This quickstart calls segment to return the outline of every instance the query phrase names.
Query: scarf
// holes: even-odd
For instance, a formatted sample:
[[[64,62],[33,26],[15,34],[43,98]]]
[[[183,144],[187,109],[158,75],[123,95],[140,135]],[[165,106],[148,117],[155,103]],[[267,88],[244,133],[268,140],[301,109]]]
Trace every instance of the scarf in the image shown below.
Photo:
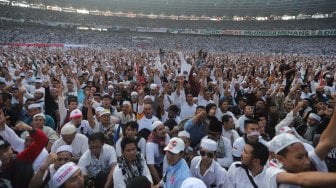
[[[118,163],[119,167],[122,171],[122,173],[124,177],[124,181],[126,185],[134,178],[143,174],[143,170],[144,168],[143,164],[146,164],[145,160],[140,153],[137,153],[135,161],[133,163],[129,163],[124,157],[119,157],[118,159]]]
[[[147,140],[147,142],[152,142],[158,144],[159,149],[160,153],[164,153],[164,151],[163,150],[166,145],[165,143],[166,137],[166,136],[161,138],[159,137],[154,136],[153,132],[151,132]]]

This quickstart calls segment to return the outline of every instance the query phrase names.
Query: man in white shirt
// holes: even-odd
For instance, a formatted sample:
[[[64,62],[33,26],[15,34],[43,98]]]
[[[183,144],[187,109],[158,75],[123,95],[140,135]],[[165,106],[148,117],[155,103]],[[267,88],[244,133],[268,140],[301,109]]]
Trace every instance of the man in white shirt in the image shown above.
[[[233,161],[232,150],[232,148],[230,140],[222,136],[222,126],[221,122],[217,120],[212,120],[214,121],[210,121],[210,127],[209,125],[208,135],[203,138],[203,139],[208,138],[213,140],[217,142],[216,160],[222,167],[227,168],[230,166]]]
[[[70,145],[72,148],[72,152],[74,157],[74,161],[77,161],[81,157],[83,153],[87,151],[89,147],[88,146],[88,138],[85,136],[76,132],[77,130],[75,126],[69,123],[63,126],[61,130],[61,138],[55,141],[51,148],[51,153],[55,153],[58,147],[65,145]]]
[[[181,109],[180,116],[181,120],[183,120],[187,118],[190,118],[195,114],[197,105],[193,102],[193,97],[191,93],[187,93],[186,96],[186,101],[182,104]]]
[[[234,160],[236,161],[240,161],[241,159],[241,153],[243,152],[245,144],[249,142],[258,142],[262,143],[266,146],[268,145],[266,141],[262,139],[260,135],[259,134],[259,126],[257,121],[248,119],[249,120],[245,120],[245,134],[241,137],[236,140],[233,144],[233,149],[232,151]]]
[[[101,133],[95,133],[90,136],[88,142],[89,146],[89,150],[84,153],[79,160],[78,165],[82,172],[84,176],[86,176],[94,183],[95,187],[104,187],[108,175],[110,171],[114,166],[117,162],[117,159],[115,149],[111,146],[104,143],[105,141],[104,134],[100,132]]]
[[[238,133],[235,129],[234,121],[232,116],[228,115],[224,114],[221,119],[222,121],[223,126],[222,127],[222,136],[230,140],[231,141],[231,145],[233,145],[234,141],[238,139],[240,137]]]
[[[270,150],[275,153],[275,157],[282,165],[282,169],[274,167],[269,167],[266,172],[265,183],[270,188],[285,188],[289,187],[294,188],[302,186],[313,186],[318,187],[329,186],[334,187],[336,184],[336,173],[326,173],[328,170],[324,160],[328,154],[336,145],[336,134],[335,136],[336,128],[336,112],[334,111],[333,115],[328,125],[328,126],[322,134],[319,142],[315,149],[307,152],[302,142],[293,135],[288,133],[281,134],[273,138],[270,144]],[[316,170],[321,172],[312,172],[312,170]]]
[[[217,150],[217,143],[214,141],[210,139],[204,139],[201,141],[200,148],[200,152],[201,156],[197,156],[193,158],[191,162],[190,169],[192,176],[200,179],[205,183],[207,187],[215,187],[219,188],[230,187],[231,183],[228,177],[227,172],[219,163],[214,160],[215,154]]]
[[[83,116],[81,111],[78,109],[74,109],[76,110],[71,111],[70,116],[70,121],[77,129],[77,133],[83,134],[89,136],[87,135],[91,135],[93,133],[93,129],[95,126],[95,124],[90,125],[88,121],[87,120],[83,120],[82,116]]]
[[[148,167],[151,173],[153,179],[153,183],[155,184],[159,183],[159,182],[162,177],[162,172],[164,153],[163,149],[169,142],[170,138],[166,131],[164,124],[160,121],[157,121],[153,123],[152,127],[152,131],[147,141],[146,148],[146,159]]]
[[[113,172],[113,182],[114,188],[124,188],[130,181],[131,180],[138,176],[145,176],[151,183],[152,184],[153,183],[151,175],[145,160],[141,154],[137,149],[137,144],[135,139],[131,137],[127,137],[123,138],[120,144],[121,145],[122,155],[115,168]]]
[[[252,118],[253,118],[253,106],[249,105],[246,105],[244,108],[244,115],[243,115],[238,119],[239,127],[239,132],[242,134],[246,133],[245,132],[244,126],[245,122],[245,120]]]
[[[268,159],[269,153],[268,148],[264,145],[258,142],[250,143],[245,144],[243,152],[241,158],[241,162],[236,162],[231,165],[228,171],[229,178],[233,185],[233,188],[238,188],[242,187],[247,188],[267,188],[267,185],[264,185],[264,181],[266,169],[265,165]]]
[[[137,117],[137,121],[139,125],[139,129],[138,130],[140,135],[146,139],[147,139],[148,135],[146,135],[142,136],[142,133],[141,133],[144,128],[147,132],[148,129],[149,133],[152,129],[152,124],[156,121],[158,121],[158,118],[153,115],[152,110],[152,105],[150,104],[146,104],[142,105],[139,105],[139,109]]]

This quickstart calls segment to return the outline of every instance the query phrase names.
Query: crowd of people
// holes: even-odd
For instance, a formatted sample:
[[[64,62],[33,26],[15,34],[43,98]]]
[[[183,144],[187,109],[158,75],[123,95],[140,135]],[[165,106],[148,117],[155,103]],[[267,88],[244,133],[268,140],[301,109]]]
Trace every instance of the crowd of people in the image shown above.
[[[264,54],[209,52],[205,48],[196,52],[186,51],[180,46],[170,49],[134,51],[129,49],[30,47],[1,46],[0,51],[0,107],[0,183],[1,187],[174,187],[258,187],[262,188],[308,186],[336,186],[336,115],[335,111],[336,93],[335,56]],[[29,40],[38,35],[48,37],[40,32],[58,32],[53,36],[69,36],[54,29],[34,33],[27,27],[15,33],[10,38]]]
[[[252,37],[238,36],[222,36],[187,35],[175,34],[144,33],[125,31],[91,31],[42,26],[33,24],[27,24],[8,22],[3,21],[3,26],[0,26],[0,42],[36,43],[61,43],[73,45],[85,45],[93,47],[98,47],[111,49],[124,48],[135,50],[155,50],[161,47],[167,50],[174,50],[177,46],[184,51],[190,51],[195,52],[200,49],[206,49],[211,52],[244,53],[271,54],[288,54],[311,55],[324,55],[331,56],[336,54],[335,43],[336,37]],[[149,37],[153,38],[150,42],[134,41],[131,37]]]
[[[332,29],[336,28],[336,24],[335,18],[315,19],[291,20],[278,20],[258,21],[254,20],[238,21],[231,21],[225,20],[221,21],[199,20],[181,20],[161,19],[139,18],[132,18],[112,16],[108,16],[94,15],[65,12],[17,7],[0,5],[0,17],[45,22],[58,22],[78,24],[90,26],[96,26],[115,27],[117,26],[133,28],[138,27],[164,28],[179,29],[214,29],[237,30],[309,30]]]

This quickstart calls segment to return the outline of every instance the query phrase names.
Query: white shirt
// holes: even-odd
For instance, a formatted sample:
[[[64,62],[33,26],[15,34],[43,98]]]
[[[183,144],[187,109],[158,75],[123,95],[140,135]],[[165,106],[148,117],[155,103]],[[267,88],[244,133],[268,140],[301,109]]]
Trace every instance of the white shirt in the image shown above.
[[[204,107],[208,104],[213,103],[215,102],[211,100],[207,100],[203,98],[205,97],[198,95],[198,105],[200,106],[204,106]]]
[[[233,129],[226,131],[223,127],[222,132],[222,136],[230,140],[231,144],[232,146],[234,141],[236,141],[239,137],[240,139],[240,137],[237,131]],[[231,141],[233,140],[233,142]]]
[[[100,153],[99,160],[94,154],[93,156],[90,150],[88,150],[83,154],[79,160],[78,165],[84,175],[89,175],[87,176],[92,177],[96,176],[101,170],[104,174],[108,174],[111,169],[112,165],[116,164],[117,162],[116,152],[112,146],[105,144],[104,144]]]
[[[146,118],[146,117],[144,114],[143,117],[137,121],[139,125],[138,131],[142,131],[141,130],[146,128],[147,129],[151,131],[152,131],[152,125],[154,122],[159,120],[158,118],[153,115],[151,119]]]
[[[119,164],[117,164],[113,172],[113,176],[114,188],[124,188],[126,187],[124,175],[123,176],[122,170],[119,166]],[[146,177],[152,183],[153,183],[151,175],[148,167],[146,163],[145,162],[141,165],[143,165],[143,170],[142,175]],[[141,187],[139,184],[139,188]]]
[[[234,157],[238,157],[240,158],[245,145],[246,144],[244,138],[242,137],[238,138],[233,144],[233,146],[232,153]],[[259,136],[258,142],[264,144],[267,148],[268,146],[268,142],[263,139],[260,137]]]
[[[88,135],[91,135],[93,133],[93,129],[91,127],[88,121],[86,120],[82,120],[79,127],[77,129],[77,133]]]
[[[221,137],[221,138],[223,141],[224,145],[220,145],[220,140],[217,141],[217,149],[218,147],[216,154],[217,161],[222,167],[226,167],[227,168],[231,165],[233,161],[232,152],[232,148],[230,140],[224,137]],[[220,150],[223,150],[224,152],[224,154],[221,159],[218,155]],[[208,136],[206,136],[202,139],[208,138]],[[225,148],[220,148],[220,147],[224,147]]]
[[[146,145],[146,160],[148,165],[159,165],[163,162],[164,154],[159,151],[159,147],[158,144],[151,142],[147,142]],[[165,144],[168,145],[170,138],[168,134],[166,134],[166,137]]]
[[[87,151],[89,147],[88,146],[88,138],[85,136],[81,134],[77,133],[75,136],[75,137],[71,144],[70,144],[72,148],[72,152],[75,157],[81,157],[82,154]],[[57,148],[64,145],[67,145],[62,138],[61,138],[54,142],[54,143],[51,148],[51,152],[54,153],[56,153]]]
[[[240,116],[242,117],[239,117],[238,121],[239,127],[240,132],[243,134],[245,133],[245,127],[244,129],[245,120],[249,119],[244,115]]]
[[[19,137],[14,131],[14,130],[9,127],[6,125],[5,124],[5,129],[2,131],[0,131],[0,136],[10,144],[14,151],[18,152],[19,153],[24,150],[24,140]]]
[[[190,171],[193,177],[199,178],[200,179],[205,183],[207,187],[210,187],[210,185],[216,185],[216,188],[232,187],[228,175],[227,171],[223,168],[222,168],[220,164],[213,160],[210,166],[205,172],[202,176],[200,170],[200,166],[202,158],[201,156],[197,156],[192,159],[190,166]]]
[[[193,103],[190,107],[190,105],[187,105],[189,104],[185,102],[181,107],[181,109],[180,116],[181,120],[185,120],[184,119],[192,117],[195,114],[197,105]]]
[[[234,162],[230,167],[228,171],[228,174],[229,178],[233,185],[232,187],[235,188],[254,188],[253,185],[249,179],[245,169],[236,165],[236,164],[241,165],[241,162]],[[253,179],[256,184],[257,184],[258,188],[269,188],[265,182],[264,180],[266,175],[266,167],[264,167],[263,171],[257,175],[255,176],[253,176],[249,169],[248,172]]]
[[[140,152],[145,158],[146,150],[146,140],[144,138],[140,138],[140,139],[137,144],[137,146],[140,150]],[[116,143],[115,147],[116,149],[116,153],[117,157],[121,157],[122,153],[121,144],[121,142],[123,138],[121,136],[121,139],[120,137]]]
[[[268,188],[298,188],[301,186],[286,184],[282,184],[278,185],[277,180],[277,175],[283,172],[287,172],[283,169],[282,169],[274,167],[270,167],[268,168],[267,168],[265,177],[264,181],[265,185],[268,185]],[[316,155],[315,150],[311,150],[313,151],[308,152],[308,156],[310,160],[315,167],[317,171],[324,172],[328,172],[328,170],[325,162],[323,161]]]

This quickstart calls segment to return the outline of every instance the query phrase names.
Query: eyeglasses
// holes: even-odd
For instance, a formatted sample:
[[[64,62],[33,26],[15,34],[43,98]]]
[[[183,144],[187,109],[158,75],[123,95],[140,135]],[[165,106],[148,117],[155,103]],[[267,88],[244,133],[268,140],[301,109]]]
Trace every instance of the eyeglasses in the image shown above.
[[[214,153],[207,152],[203,151],[200,151],[200,155],[203,156],[207,156],[209,158],[214,158]]]

